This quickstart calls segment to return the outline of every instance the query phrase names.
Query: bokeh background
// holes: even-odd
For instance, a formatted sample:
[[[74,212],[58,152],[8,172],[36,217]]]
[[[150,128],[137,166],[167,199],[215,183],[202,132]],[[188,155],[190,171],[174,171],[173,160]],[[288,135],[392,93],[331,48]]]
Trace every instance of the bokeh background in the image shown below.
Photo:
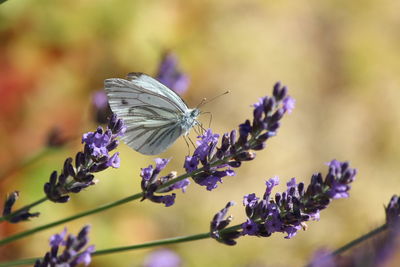
[[[224,246],[210,239],[171,246],[182,258],[185,266],[299,266],[306,263],[318,247],[334,249],[384,223],[383,207],[392,195],[400,192],[400,147],[399,143],[400,127],[400,1],[388,0],[329,1],[185,0],[92,1],[10,0],[0,5],[0,148],[1,198],[5,198],[7,193],[17,189],[22,193],[18,205],[27,204],[43,196],[43,185],[53,170],[60,170],[65,158],[80,151],[80,134],[96,129],[91,101],[93,92],[102,89],[104,78],[125,77],[127,72],[136,71],[155,74],[163,52],[170,48],[179,58],[181,68],[190,76],[191,86],[183,96],[189,106],[195,106],[205,97],[211,97],[228,90],[232,92],[204,106],[203,110],[213,113],[212,129],[223,134],[252,116],[250,105],[269,93],[277,79],[287,85],[296,101],[296,110],[284,119],[279,135],[269,141],[267,149],[259,152],[256,160],[243,165],[234,177],[227,177],[217,190],[210,192],[192,183],[186,194],[178,193],[176,204],[168,208],[147,201],[132,203],[66,224],[69,230],[76,233],[84,224],[92,224],[91,241],[99,249],[139,243],[163,238],[207,232],[212,216],[231,199],[239,204],[231,209],[235,224],[243,221],[242,196],[249,193],[263,194],[265,180],[275,175],[281,178],[281,190],[291,177],[307,182],[313,172],[327,172],[326,162],[332,159],[347,160],[359,171],[349,199],[335,201],[322,213],[320,222],[311,222],[308,229],[288,241],[280,233],[268,238],[245,237],[234,247]],[[120,145],[121,167],[98,174],[99,184],[76,195],[66,204],[45,203],[34,210],[42,212],[41,217],[17,225],[1,224],[0,231],[2,237],[119,199],[140,190],[139,169],[153,163],[153,157],[140,155],[124,145]],[[60,226],[13,243],[1,251],[1,260],[43,256],[46,250],[49,236],[62,230]],[[150,249],[95,257],[92,266],[140,266]],[[61,148],[52,150],[23,168],[17,167],[43,151],[48,136],[55,128],[70,142]],[[181,139],[161,157],[173,157],[167,170],[177,170],[180,174],[188,146]],[[201,119],[207,123],[209,118],[205,116]]]

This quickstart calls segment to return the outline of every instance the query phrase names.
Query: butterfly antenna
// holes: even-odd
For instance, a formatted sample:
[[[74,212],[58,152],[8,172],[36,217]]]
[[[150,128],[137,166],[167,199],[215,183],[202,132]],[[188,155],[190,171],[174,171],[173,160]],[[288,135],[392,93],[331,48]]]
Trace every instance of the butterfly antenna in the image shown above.
[[[199,104],[198,104],[196,108],[198,109],[203,105],[204,105],[205,102],[206,104],[207,99],[205,98],[203,98]]]
[[[205,98],[203,98],[199,105],[196,107],[198,108],[206,104],[211,102],[220,97],[229,93],[231,92],[228,90],[223,93],[216,96],[215,96],[209,100],[208,100]]]

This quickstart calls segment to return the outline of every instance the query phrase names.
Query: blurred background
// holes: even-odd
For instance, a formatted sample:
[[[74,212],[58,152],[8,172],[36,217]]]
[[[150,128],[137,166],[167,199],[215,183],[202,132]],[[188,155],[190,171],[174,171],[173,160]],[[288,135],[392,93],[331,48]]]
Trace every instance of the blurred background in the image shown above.
[[[310,222],[308,230],[287,241],[281,233],[267,238],[244,237],[232,248],[210,240],[205,240],[175,245],[170,248],[180,255],[185,266],[299,266],[305,264],[317,248],[334,249],[382,224],[384,220],[384,206],[393,194],[400,194],[400,147],[399,143],[400,123],[400,2],[388,0],[376,1],[281,1],[233,0],[207,1],[105,0],[92,1],[10,0],[0,5],[0,193],[3,200],[10,191],[19,190],[21,194],[17,208],[43,197],[43,185],[53,170],[61,170],[64,159],[81,150],[80,135],[97,127],[92,102],[93,94],[101,89],[105,78],[125,77],[128,72],[139,71],[155,76],[163,54],[168,48],[179,58],[179,67],[190,77],[190,87],[182,96],[190,107],[196,106],[205,97],[209,98],[230,89],[230,93],[204,106],[201,110],[212,112],[212,130],[221,134],[235,128],[252,114],[251,104],[271,92],[273,84],[279,80],[290,88],[290,94],[297,100],[294,113],[285,117],[277,137],[270,140],[266,149],[257,153],[257,159],[238,168],[236,177],[226,177],[223,184],[211,192],[193,183],[185,194],[178,193],[175,205],[169,208],[147,201],[129,203],[114,209],[66,224],[74,234],[85,224],[92,224],[91,241],[99,249],[133,244],[165,238],[207,232],[212,216],[230,200],[239,203],[230,210],[236,224],[244,220],[244,212],[241,204],[243,195],[250,193],[263,194],[265,180],[276,175],[281,178],[281,191],[292,176],[308,184],[312,172],[327,172],[325,163],[333,159],[348,160],[359,172],[348,199],[334,201],[327,210],[323,211],[319,222]],[[153,164],[154,157],[143,156],[124,145],[120,145],[121,167],[97,174],[98,184],[76,195],[66,204],[45,203],[33,210],[42,212],[41,217],[16,225],[0,224],[0,235],[4,237],[40,225],[140,192],[140,168]],[[13,243],[1,251],[1,260],[8,260],[42,256],[48,248],[48,237],[64,228],[59,226]],[[93,266],[140,266],[152,248],[93,258]],[[185,141],[181,139],[161,156],[172,158],[167,170],[183,171],[183,160],[188,151]],[[67,144],[44,154],[23,168],[17,167],[33,159],[45,149],[49,134],[56,130]],[[210,117],[204,116],[200,119],[207,124]]]

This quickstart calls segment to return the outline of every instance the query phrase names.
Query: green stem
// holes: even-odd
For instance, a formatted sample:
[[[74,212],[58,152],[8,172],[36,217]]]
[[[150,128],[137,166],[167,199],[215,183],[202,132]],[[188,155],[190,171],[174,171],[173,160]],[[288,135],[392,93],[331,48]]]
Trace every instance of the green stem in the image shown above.
[[[95,251],[92,255],[93,257],[98,256],[122,252],[126,251],[139,249],[164,245],[174,244],[187,242],[210,238],[210,232],[186,236],[170,238],[149,242],[144,243],[135,245],[118,247],[106,249]],[[24,259],[10,262],[0,263],[0,267],[17,266],[27,264],[33,264],[36,260],[41,258],[32,258],[28,259]],[[230,227],[223,230],[220,232],[226,232],[236,230],[241,228],[241,225],[237,225]]]
[[[95,251],[92,255],[97,256],[126,251],[157,246],[164,245],[180,243],[194,241],[203,239],[210,238],[210,233],[208,232],[206,233],[198,234],[194,235],[179,237],[170,238],[166,239],[149,242],[144,243],[136,245],[126,246],[107,249]]]
[[[44,197],[34,202],[19,209],[5,216],[1,217],[0,218],[0,222],[8,220],[8,219],[13,217],[15,215],[24,210],[28,210],[33,207],[38,205],[48,200],[48,198],[46,197]]]
[[[345,245],[339,248],[330,254],[331,255],[333,256],[338,255],[355,246],[372,237],[386,230],[388,226],[386,225],[388,224],[385,224],[381,226],[358,238],[354,240],[351,241]]]
[[[354,240],[353,240],[339,248],[334,251],[333,252],[326,255],[322,256],[321,260],[331,257],[337,256],[338,255],[346,251],[363,242],[386,230],[388,228],[387,224],[385,224],[381,226],[358,238]],[[311,264],[308,264],[304,267],[311,267]]]
[[[137,193],[139,194],[132,195],[114,202],[110,203],[88,211],[82,212],[72,216],[44,225],[19,233],[1,240],[0,241],[0,246],[9,243],[27,236],[37,232],[42,231],[73,220],[86,216],[106,210],[123,204],[140,198],[144,195],[141,193]]]

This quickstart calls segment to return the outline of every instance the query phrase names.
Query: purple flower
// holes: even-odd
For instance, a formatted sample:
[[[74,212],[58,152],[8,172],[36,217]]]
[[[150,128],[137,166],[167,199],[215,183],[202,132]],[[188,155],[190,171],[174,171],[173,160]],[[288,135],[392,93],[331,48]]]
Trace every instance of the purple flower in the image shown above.
[[[185,159],[184,168],[185,168],[187,172],[192,172],[196,170],[199,163],[199,158],[196,156],[187,156]]]
[[[141,169],[141,173],[140,176],[141,176],[143,180],[148,181],[150,180],[153,174],[153,166],[151,165],[148,166],[150,167],[144,168]]]
[[[29,212],[30,208],[25,208],[15,211],[17,212],[12,212],[12,208],[15,203],[19,197],[19,191],[15,191],[8,195],[8,196],[5,201],[4,205],[3,214],[2,214],[8,222],[13,223],[17,223],[22,221],[26,221],[33,217],[38,217],[40,213],[39,212],[35,213],[31,213]]]
[[[174,189],[181,189],[183,190],[181,191],[185,193],[187,188],[190,184],[190,180],[187,178],[185,179],[184,179],[173,184],[172,187]]]
[[[254,207],[258,202],[259,198],[253,193],[251,194],[249,194],[244,196],[243,205],[251,207]]]
[[[278,185],[279,183],[279,178],[276,176],[271,178],[266,182],[266,191],[264,195],[264,199],[268,200],[273,188],[274,187]]]
[[[72,267],[76,266],[81,263],[86,266],[90,264],[91,260],[91,255],[94,251],[94,246],[89,246],[83,249],[88,242],[88,234],[90,227],[85,225],[76,237],[71,234],[66,237],[66,229],[60,234],[56,234],[51,237],[49,242],[51,247],[50,251],[46,253],[43,259],[37,260],[34,266],[36,267],[59,266],[67,266]],[[64,249],[61,253],[61,247],[64,247]]]
[[[118,168],[120,167],[120,163],[119,152],[117,152],[110,157],[107,163],[107,164],[109,167]]]
[[[344,184],[350,189],[349,183],[354,181],[356,173],[355,169],[350,168],[348,162],[341,162],[334,160],[329,164],[329,171],[324,180],[319,172],[311,177],[311,183],[306,189],[303,183],[297,183],[294,177],[287,184],[287,189],[282,193],[276,193],[274,198],[270,197],[273,188],[280,183],[278,177],[273,177],[266,182],[266,189],[263,198],[259,198],[253,193],[244,196],[243,205],[244,203],[247,220],[241,226],[240,235],[251,235],[267,237],[276,232],[286,233],[285,238],[289,239],[295,236],[300,229],[306,229],[306,221],[319,219],[319,212],[323,209],[325,209],[332,199],[337,198],[337,194],[331,194],[332,190]],[[216,222],[221,222],[223,218],[226,214],[227,207],[214,217],[212,223],[214,231],[216,231]],[[216,232],[211,236],[221,242],[220,237]],[[230,239],[230,244],[236,243],[235,239],[240,236],[235,234],[235,238]],[[221,229],[225,228],[230,221],[224,224]],[[227,235],[230,232],[223,232]],[[397,204],[397,200],[392,202]],[[234,233],[237,233],[235,229]]]
[[[258,224],[249,219],[246,219],[248,220],[244,223],[242,225],[243,232],[242,233],[246,235],[257,235],[259,230],[258,228]]]
[[[164,55],[159,67],[156,77],[159,81],[174,91],[179,94],[183,94],[187,89],[189,85],[189,79],[187,75],[186,75],[178,69],[178,61],[175,55],[170,52],[166,52]]]
[[[295,99],[291,98],[293,97],[288,96],[284,98],[283,103],[283,110],[288,113],[290,114],[293,110],[295,106]]]
[[[126,127],[122,120],[118,119],[116,115],[112,115],[109,121],[107,129],[105,131],[99,126],[95,132],[90,132],[83,135],[82,140],[84,144],[84,151],[76,154],[74,166],[73,159],[69,158],[65,160],[63,169],[60,174],[55,171],[50,176],[49,182],[45,184],[44,189],[47,196],[51,201],[61,203],[66,202],[70,199],[68,193],[77,193],[87,187],[95,184],[93,173],[102,171],[110,167],[117,168],[120,166],[120,160],[118,152],[110,156],[110,152],[118,146],[119,142],[116,138],[121,136],[126,132]]]
[[[235,204],[234,202],[228,202],[226,206],[224,208],[214,215],[213,219],[210,224],[210,232],[211,237],[220,242],[227,245],[234,245],[237,243],[234,239],[238,238],[241,234],[239,231],[221,232],[221,230],[225,229],[230,223],[232,221],[232,217],[230,216],[226,217],[229,208]]]
[[[63,245],[67,244],[66,243],[64,240],[64,238],[67,232],[67,230],[65,227],[62,233],[58,234],[54,234],[54,235],[50,237],[49,242],[51,247]]]
[[[167,207],[172,206],[175,200],[176,194],[174,193],[167,195],[156,195],[156,193],[166,193],[176,189],[181,189],[184,193],[189,183],[188,179],[181,180],[174,183],[168,186],[163,186],[167,183],[172,179],[176,177],[176,172],[172,172],[165,176],[159,177],[159,173],[166,167],[170,160],[166,159],[156,158],[155,160],[156,164],[155,169],[151,164],[146,168],[142,168],[140,175],[142,178],[141,185],[143,192],[143,199],[147,199],[153,202],[158,203],[163,203]]]
[[[179,256],[177,254],[170,250],[164,249],[161,249],[154,251],[147,256],[144,262],[143,267],[177,267],[181,266],[181,260]]]
[[[192,156],[187,156],[184,163],[184,167],[188,173],[196,172],[190,176],[198,184],[206,187],[207,191],[217,188],[219,182],[222,183],[222,178],[226,176],[234,176],[235,172],[232,168],[240,167],[243,161],[249,161],[254,159],[256,155],[250,150],[260,150],[264,148],[266,140],[275,135],[280,125],[280,121],[286,112],[292,107],[290,98],[287,94],[287,88],[277,83],[274,87],[272,97],[263,97],[254,105],[253,120],[247,120],[243,123],[239,125],[239,135],[238,139],[236,130],[223,134],[221,139],[220,146],[217,146],[220,138],[219,134],[214,134],[210,128],[204,134],[198,137],[197,146]]]

